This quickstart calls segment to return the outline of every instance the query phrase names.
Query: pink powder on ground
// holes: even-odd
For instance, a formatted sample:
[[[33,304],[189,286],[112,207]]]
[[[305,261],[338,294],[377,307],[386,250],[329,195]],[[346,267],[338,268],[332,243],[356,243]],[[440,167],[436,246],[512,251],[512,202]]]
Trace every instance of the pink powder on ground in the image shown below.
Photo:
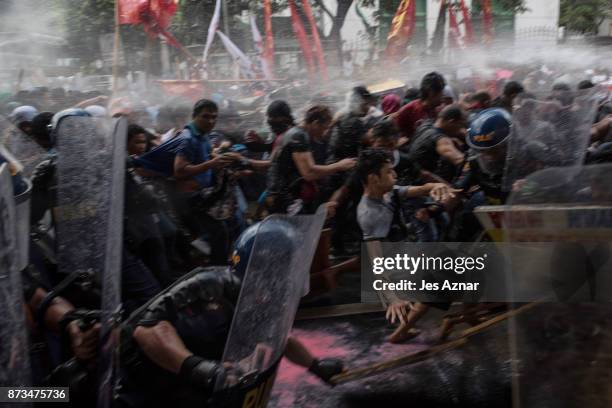
[[[283,358],[279,367],[274,387],[272,393],[277,395],[275,407],[279,408],[290,407],[294,405],[295,397],[297,390],[305,384],[326,387],[318,378],[307,372],[306,368],[298,366]],[[322,331],[306,331],[298,329],[293,329],[291,335],[295,337],[317,358],[344,358],[353,356],[358,353],[346,345],[342,345],[342,337],[338,336]]]
[[[317,358],[343,358],[356,353],[355,351],[350,349],[347,345],[340,345],[342,338],[323,331],[306,331],[298,329],[293,329],[291,335],[296,338]],[[306,375],[305,381],[310,384],[317,384],[321,381],[315,377],[307,373],[307,369],[303,367],[298,366],[283,358],[279,368],[276,383],[293,384]]]

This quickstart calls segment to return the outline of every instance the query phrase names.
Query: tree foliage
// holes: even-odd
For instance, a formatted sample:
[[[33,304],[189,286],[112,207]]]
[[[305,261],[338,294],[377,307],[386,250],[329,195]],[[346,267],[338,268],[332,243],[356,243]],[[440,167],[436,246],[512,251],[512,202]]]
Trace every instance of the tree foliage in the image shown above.
[[[612,18],[612,2],[609,0],[561,0],[560,19],[560,25],[571,31],[575,31],[580,33],[591,34],[597,33],[599,27],[605,18]]]
[[[525,4],[525,0],[497,0],[497,2],[503,10],[515,13],[523,13],[529,10]]]

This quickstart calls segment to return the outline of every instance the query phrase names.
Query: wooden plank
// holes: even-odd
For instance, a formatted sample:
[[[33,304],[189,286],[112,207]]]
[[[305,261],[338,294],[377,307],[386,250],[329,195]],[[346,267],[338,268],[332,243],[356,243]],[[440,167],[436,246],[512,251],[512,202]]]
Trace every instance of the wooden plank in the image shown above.
[[[422,361],[432,356],[458,347],[463,345],[467,342],[467,338],[460,338],[455,340],[407,355],[394,359],[372,365],[362,368],[351,370],[335,376],[329,381],[333,384],[336,385],[371,376],[405,365]]]
[[[306,308],[298,310],[296,317],[296,320],[306,320],[320,318],[337,317],[376,312],[381,312],[385,310],[383,305],[375,303],[353,303],[351,304],[346,304],[320,307]]]
[[[426,359],[430,357],[466,344],[470,337],[489,328],[494,325],[509,318],[529,310],[539,303],[533,302],[499,315],[471,328],[462,331],[460,337],[440,345],[437,345],[421,351],[364,367],[350,370],[344,372],[331,378],[330,382],[335,385],[344,383],[360,379],[388,371],[401,366],[415,363]]]

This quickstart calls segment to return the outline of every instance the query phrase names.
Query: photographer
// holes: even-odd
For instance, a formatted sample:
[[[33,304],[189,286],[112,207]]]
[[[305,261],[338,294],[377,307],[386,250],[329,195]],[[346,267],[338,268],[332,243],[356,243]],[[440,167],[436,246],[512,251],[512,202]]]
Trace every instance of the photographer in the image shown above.
[[[211,263],[215,265],[227,264],[229,252],[229,236],[226,224],[223,220],[231,211],[224,203],[223,199],[227,196],[229,186],[227,182],[228,173],[221,170],[240,163],[246,166],[265,167],[268,163],[244,159],[239,153],[230,151],[213,152],[212,145],[209,135],[216,125],[218,114],[218,107],[213,101],[202,99],[195,104],[192,115],[192,120],[179,136],[180,140],[174,161],[174,176],[177,181],[177,189],[179,196],[179,210],[185,221],[185,225],[194,226],[194,233],[198,235],[208,232],[211,249]]]

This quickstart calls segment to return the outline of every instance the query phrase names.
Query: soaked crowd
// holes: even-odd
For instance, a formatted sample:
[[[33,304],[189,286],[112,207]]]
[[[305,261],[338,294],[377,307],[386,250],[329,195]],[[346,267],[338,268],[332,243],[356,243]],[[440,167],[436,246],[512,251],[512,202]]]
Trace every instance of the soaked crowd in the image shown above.
[[[75,407],[95,400],[92,364],[100,358],[99,288],[58,273],[52,230],[58,191],[56,134],[67,117],[124,118],[128,123],[127,133],[121,276],[122,326],[121,385],[112,398],[118,406],[163,406],[176,401],[189,407],[233,374],[231,369],[219,363],[231,321],[232,312],[253,243],[257,222],[272,214],[298,215],[315,213],[322,205],[327,209],[326,225],[332,230],[331,257],[334,262],[358,254],[361,242],[374,240],[400,242],[474,241],[486,238],[473,210],[480,205],[503,205],[520,180],[507,184],[509,149],[517,150],[509,141],[512,128],[525,119],[525,112],[548,109],[537,116],[554,118],[571,109],[575,99],[597,88],[588,79],[577,83],[556,82],[545,92],[530,92],[529,79],[500,81],[494,90],[479,90],[448,83],[442,75],[434,71],[422,77],[419,88],[397,88],[375,95],[365,86],[352,87],[339,107],[320,96],[298,106],[289,98],[269,97],[261,110],[266,122],[262,128],[252,127],[232,101],[222,97],[150,107],[126,100],[111,100],[99,93],[71,93],[43,89],[18,93],[2,105],[12,126],[3,135],[9,153],[17,138],[29,138],[44,152],[34,161],[15,165],[10,154],[0,158],[11,165],[16,196],[31,187],[31,240],[29,262],[22,274],[28,326],[33,384],[70,385]],[[529,157],[530,171],[564,162],[562,135],[543,120],[529,122],[529,128],[537,128],[534,139],[517,148],[521,157]],[[591,123],[585,155],[586,165],[612,161],[612,103],[607,96],[598,101]],[[389,304],[386,317],[399,325],[388,341],[403,342],[419,334],[414,325],[430,305],[399,301]],[[313,357],[297,338],[290,338],[284,355],[325,381],[343,370],[343,362]],[[283,241],[292,239],[285,225],[269,226],[281,254]],[[183,309],[191,295],[201,300],[187,319]],[[212,273],[229,267],[232,274]],[[218,298],[229,299],[227,303],[211,301]]]

